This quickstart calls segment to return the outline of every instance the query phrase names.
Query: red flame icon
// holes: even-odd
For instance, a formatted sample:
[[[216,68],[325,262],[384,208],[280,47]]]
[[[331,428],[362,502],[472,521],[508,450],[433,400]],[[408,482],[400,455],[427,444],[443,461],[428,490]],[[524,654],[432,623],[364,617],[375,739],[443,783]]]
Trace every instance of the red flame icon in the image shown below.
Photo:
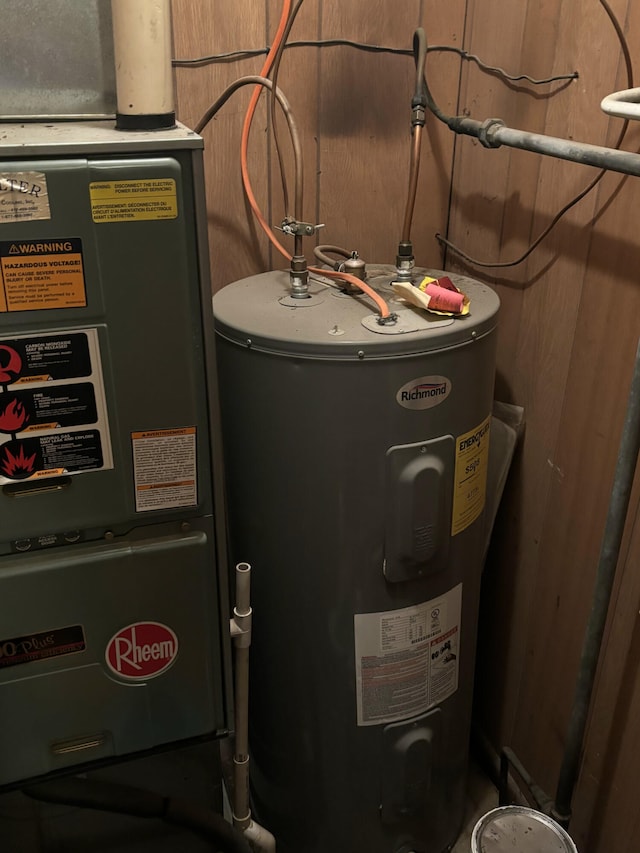
[[[32,474],[35,468],[36,452],[29,456],[25,455],[24,446],[20,443],[18,452],[12,453],[8,445],[4,445],[0,450],[0,471],[6,476],[13,479],[22,479]]]
[[[15,397],[2,408],[2,403],[0,397],[0,432],[15,434],[23,429],[29,421],[29,416],[23,404],[18,398]]]
[[[19,354],[12,348],[8,346],[0,344],[0,384],[10,384],[19,376],[22,369],[22,360]]]

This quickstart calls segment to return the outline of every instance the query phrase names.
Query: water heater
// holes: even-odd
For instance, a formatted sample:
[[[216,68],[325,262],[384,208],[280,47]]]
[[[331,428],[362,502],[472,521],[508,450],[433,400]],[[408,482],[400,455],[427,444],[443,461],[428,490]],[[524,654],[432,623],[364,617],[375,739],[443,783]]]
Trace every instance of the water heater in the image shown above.
[[[230,284],[213,297],[229,507],[230,544],[234,560],[248,560],[253,566],[254,624],[251,673],[250,742],[252,753],[252,792],[257,819],[275,833],[281,853],[441,853],[454,842],[463,818],[478,604],[484,541],[484,514],[494,373],[498,298],[491,289],[466,277],[451,276],[470,301],[470,315],[457,318],[424,313],[393,299],[391,269],[372,270],[367,282],[391,302],[398,321],[380,325],[367,298],[343,293],[316,276],[305,300],[290,297],[288,272],[270,272]]]
[[[4,124],[0,136],[0,602],[0,785],[16,785],[30,779],[229,730],[229,662],[226,578],[218,569],[224,557],[214,479],[217,449],[214,434],[211,316],[200,137],[183,127],[165,131],[118,133],[111,123]]]

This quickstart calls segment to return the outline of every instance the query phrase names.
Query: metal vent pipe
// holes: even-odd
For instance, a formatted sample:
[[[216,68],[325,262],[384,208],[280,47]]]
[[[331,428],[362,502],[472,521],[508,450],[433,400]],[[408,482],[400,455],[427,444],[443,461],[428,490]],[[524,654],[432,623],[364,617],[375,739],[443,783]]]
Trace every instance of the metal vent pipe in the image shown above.
[[[112,0],[112,9],[117,98],[116,127],[121,130],[151,130],[175,126],[175,112],[171,56],[172,52],[171,33],[170,0]]]

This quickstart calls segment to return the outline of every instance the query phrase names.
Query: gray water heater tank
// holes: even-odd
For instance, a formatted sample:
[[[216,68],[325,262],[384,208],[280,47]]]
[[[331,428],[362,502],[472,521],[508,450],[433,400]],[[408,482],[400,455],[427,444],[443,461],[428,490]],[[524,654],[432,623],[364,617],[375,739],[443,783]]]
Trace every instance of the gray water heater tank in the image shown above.
[[[250,712],[251,784],[255,817],[276,835],[279,853],[441,853],[455,841],[463,818],[484,526],[483,522],[499,299],[489,287],[464,277],[450,276],[470,300],[470,315],[457,318],[426,314],[395,299],[390,286],[391,268],[377,268],[368,279],[399,315],[394,325],[380,325],[368,297],[346,295],[318,278],[311,280],[310,299],[291,299],[287,272],[270,272],[227,285],[214,300],[232,558],[252,563],[254,627],[251,661]]]

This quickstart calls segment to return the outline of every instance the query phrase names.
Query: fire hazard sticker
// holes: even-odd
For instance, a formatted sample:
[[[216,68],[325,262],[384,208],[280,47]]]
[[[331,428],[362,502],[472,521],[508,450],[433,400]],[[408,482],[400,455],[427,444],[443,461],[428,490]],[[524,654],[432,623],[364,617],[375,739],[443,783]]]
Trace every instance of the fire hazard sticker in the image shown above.
[[[117,181],[107,182],[103,181],[90,183],[90,198],[93,221],[97,223],[173,219],[178,216],[176,182],[171,178],[161,179]]]
[[[81,240],[76,238],[33,242],[19,241],[0,241],[0,313],[85,307],[87,303]]]
[[[112,468],[113,465],[97,329],[0,339],[0,484],[9,482]]]
[[[456,450],[452,520],[452,537],[461,532],[471,525],[482,513],[485,505],[491,414],[481,424],[456,439]]]
[[[0,172],[0,223],[8,223],[39,220],[47,220],[51,218],[49,200],[46,177],[44,173],[31,171],[19,171],[17,172]]]
[[[127,626],[116,633],[107,644],[105,655],[106,664],[113,674],[120,678],[130,681],[145,681],[158,676],[165,672],[174,662],[178,654],[178,639],[174,631],[164,624],[155,622],[138,622]]]
[[[196,427],[134,432],[132,437],[136,511],[140,512],[193,506],[197,504]]]
[[[456,691],[458,687],[462,583],[443,595],[430,601],[398,610],[354,615],[357,710],[357,725],[364,726],[392,723],[415,716],[444,701]]]

